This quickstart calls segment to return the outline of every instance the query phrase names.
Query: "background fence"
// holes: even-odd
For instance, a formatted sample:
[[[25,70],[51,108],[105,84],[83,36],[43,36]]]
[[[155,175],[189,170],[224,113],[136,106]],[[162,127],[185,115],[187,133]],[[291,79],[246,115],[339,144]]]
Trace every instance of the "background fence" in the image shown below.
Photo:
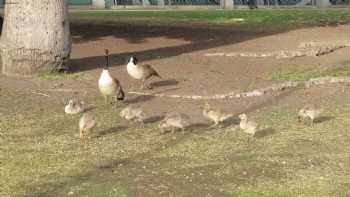
[[[231,0],[173,0],[99,0],[104,2],[106,8],[125,6],[153,6],[151,5],[158,6],[187,6],[185,5],[193,6],[197,5],[208,6],[220,6],[222,2],[227,1],[231,1],[235,7],[244,6],[248,5],[250,1],[259,6],[265,6],[269,7],[278,6],[299,6],[297,7],[317,6],[320,1],[325,2],[324,0]],[[91,7],[94,0],[68,0],[68,4],[73,7],[76,6],[86,6]],[[350,0],[326,0],[326,3],[331,6],[350,6]],[[3,7],[5,0],[0,0],[0,7]]]

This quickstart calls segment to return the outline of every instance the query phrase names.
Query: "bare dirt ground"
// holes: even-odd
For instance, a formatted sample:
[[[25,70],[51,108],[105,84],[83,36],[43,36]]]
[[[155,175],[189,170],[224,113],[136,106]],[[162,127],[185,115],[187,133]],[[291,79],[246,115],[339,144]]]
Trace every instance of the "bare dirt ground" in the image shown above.
[[[1,76],[0,82],[3,88],[11,88],[31,91],[36,90],[45,92],[50,95],[50,99],[34,93],[33,96],[39,101],[55,100],[61,103],[63,95],[67,97],[77,94],[99,95],[96,86],[97,80],[104,64],[103,51],[106,48],[110,49],[112,56],[111,61],[113,74],[120,80],[127,91],[139,91],[140,83],[127,75],[125,66],[128,59],[133,54],[143,63],[154,65],[164,79],[154,81],[154,89],[149,91],[169,94],[188,95],[205,95],[222,94],[232,91],[238,92],[275,83],[261,79],[264,74],[285,67],[301,67],[307,65],[317,65],[321,67],[332,67],[350,62],[349,54],[350,48],[344,48],[327,55],[319,57],[304,57],[284,59],[268,58],[222,57],[204,57],[204,53],[250,51],[257,52],[296,49],[300,43],[311,41],[326,41],[326,42],[347,40],[350,26],[346,25],[342,26],[318,27],[300,29],[287,32],[270,32],[248,33],[226,28],[213,29],[209,28],[161,27],[133,26],[84,25],[74,24],[72,28],[73,40],[73,46],[70,65],[73,72],[84,72],[84,80],[46,81],[35,79],[19,79]],[[285,98],[272,95],[259,98],[214,101],[213,105],[238,113],[272,100],[282,102],[300,104],[311,102],[325,101],[327,95],[331,97],[328,102],[343,102],[347,97],[347,86],[341,85],[337,86],[331,90],[342,94],[335,95],[323,87],[312,88],[311,90],[304,90],[305,97],[300,97],[300,91],[292,92]],[[151,112],[155,109],[160,113],[175,109],[196,117],[200,118],[200,107],[206,101],[199,101],[163,98],[155,98],[147,96],[128,95],[128,103],[137,103],[144,107]],[[74,93],[54,91],[56,89],[78,90]]]
[[[133,26],[121,25],[86,25],[72,24],[73,44],[70,64],[72,72],[83,72],[82,76],[77,80],[72,79],[64,80],[42,80],[35,77],[26,79],[11,78],[0,76],[0,88],[30,93],[32,101],[39,104],[44,103],[50,103],[61,104],[65,98],[78,97],[83,99],[89,97],[98,97],[97,81],[104,63],[103,50],[108,47],[112,55],[111,62],[112,66],[111,71],[121,82],[126,91],[139,91],[140,82],[132,79],[126,73],[126,62],[130,55],[138,56],[140,62],[150,64],[159,71],[163,78],[154,80],[154,89],[146,91],[169,94],[190,95],[206,95],[221,94],[233,91],[242,91],[269,85],[276,82],[264,80],[263,76],[268,73],[285,67],[302,67],[306,65],[325,67],[348,64],[350,60],[350,48],[344,48],[327,55],[318,57],[305,57],[286,59],[264,58],[224,57],[204,57],[204,53],[251,51],[257,52],[290,49],[296,49],[301,42],[316,41],[335,41],[348,40],[350,29],[349,25],[331,27],[317,27],[294,30],[287,32],[269,32],[249,33],[227,28],[221,28],[199,27],[193,28]],[[171,194],[173,188],[176,184],[183,189],[183,194],[173,191],[181,196],[191,196],[191,192],[196,191],[193,195],[201,196],[200,190],[205,196],[224,196],[228,194],[213,187],[222,184],[225,180],[219,179],[210,172],[220,168],[215,165],[173,172],[175,168],[172,160],[155,160],[142,153],[136,156],[138,161],[122,160],[108,164],[104,164],[94,171],[82,175],[83,179],[89,179],[91,174],[99,174],[92,177],[102,182],[111,177],[111,173],[121,181],[131,181],[127,177],[138,175],[129,192],[130,196],[149,196],[165,189]],[[143,107],[147,114],[160,115],[165,112],[175,110],[190,115],[196,123],[209,123],[201,116],[201,108],[205,102],[236,115],[240,113],[256,111],[265,106],[278,106],[300,107],[309,103],[321,105],[336,104],[345,104],[350,98],[350,87],[346,85],[337,85],[333,84],[305,89],[290,90],[277,94],[251,98],[216,100],[207,101],[199,100],[163,98],[128,94],[125,103],[135,103]],[[282,177],[287,175],[281,174],[282,164],[273,168],[263,164],[255,171],[266,170],[266,176]],[[231,175],[225,178],[234,180],[239,179],[245,180],[246,175],[252,180],[260,178],[253,171],[247,174]],[[142,136],[137,135],[133,147],[142,140]],[[159,173],[160,165],[164,171],[158,175],[152,173]],[[182,182],[188,179],[198,184]],[[172,182],[164,184],[164,179]],[[56,192],[60,195],[66,195],[60,191]],[[166,145],[171,149],[171,143]],[[238,158],[228,158],[233,161]],[[128,167],[123,170],[123,165]]]

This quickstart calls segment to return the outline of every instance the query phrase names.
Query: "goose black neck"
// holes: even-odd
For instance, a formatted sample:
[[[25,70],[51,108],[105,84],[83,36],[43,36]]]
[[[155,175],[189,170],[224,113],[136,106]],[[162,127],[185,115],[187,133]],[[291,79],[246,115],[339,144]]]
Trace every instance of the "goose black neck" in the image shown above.
[[[109,55],[107,54],[105,55],[106,63],[105,68],[108,69],[109,67]]]

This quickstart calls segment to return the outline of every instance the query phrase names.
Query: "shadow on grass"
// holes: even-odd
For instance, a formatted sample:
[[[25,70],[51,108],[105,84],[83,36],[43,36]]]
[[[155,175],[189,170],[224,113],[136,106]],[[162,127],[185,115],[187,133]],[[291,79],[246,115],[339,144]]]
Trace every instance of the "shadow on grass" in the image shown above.
[[[333,116],[322,116],[318,118],[315,120],[315,123],[321,123],[333,120],[336,118]]]
[[[96,135],[96,139],[97,138],[107,135],[115,133],[126,130],[128,128],[124,126],[116,126],[118,127],[113,127],[103,130],[97,133],[99,134]]]
[[[169,86],[173,86],[178,85],[179,82],[177,80],[173,79],[167,79],[169,80],[165,80],[155,81],[151,83],[152,87],[156,87]]]
[[[151,100],[155,97],[147,95],[146,95],[134,95],[129,97],[123,102],[126,104],[133,104],[147,101]]]
[[[261,130],[260,130],[255,133],[254,137],[258,138],[262,138],[267,136],[272,135],[276,133],[275,129],[271,128],[266,128]]]
[[[150,123],[154,123],[158,122],[163,119],[164,119],[164,115],[155,115],[157,116],[152,116],[145,119],[144,122],[145,124]]]
[[[97,108],[96,106],[88,106],[90,107],[86,107],[84,110],[84,112],[90,112]]]

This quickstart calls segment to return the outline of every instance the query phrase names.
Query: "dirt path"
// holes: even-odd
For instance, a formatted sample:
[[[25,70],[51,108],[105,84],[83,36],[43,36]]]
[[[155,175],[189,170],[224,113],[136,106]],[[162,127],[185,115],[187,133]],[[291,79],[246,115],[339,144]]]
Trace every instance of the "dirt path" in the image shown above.
[[[105,25],[99,26],[72,24],[73,42],[71,69],[76,72],[84,71],[83,80],[44,81],[37,79],[21,79],[1,77],[0,82],[2,88],[13,88],[33,92],[33,97],[42,102],[54,100],[61,103],[64,97],[77,97],[99,95],[95,85],[100,72],[100,68],[104,63],[102,53],[104,48],[109,48],[112,54],[112,72],[120,80],[127,91],[138,91],[139,83],[128,76],[125,69],[125,62],[131,54],[136,55],[144,63],[148,63],[154,66],[165,80],[153,82],[155,89],[147,92],[174,95],[199,95],[208,96],[224,94],[228,92],[239,92],[267,86],[276,83],[260,79],[264,74],[288,66],[297,67],[307,65],[317,65],[321,67],[330,67],[350,61],[349,56],[350,48],[341,48],[330,54],[319,57],[303,57],[284,59],[276,59],[272,57],[260,58],[232,57],[220,57],[192,56],[186,54],[201,54],[221,52],[249,51],[258,52],[295,49],[302,43],[313,42],[338,42],[342,40],[347,40],[350,26],[326,27],[316,27],[278,33],[247,33],[225,28],[218,29],[204,28],[192,28],[132,26],[111,26]],[[191,112],[194,117],[200,111],[199,107],[203,102],[188,101],[183,99],[155,98],[147,96],[128,95],[130,103],[138,103],[151,111],[155,107],[159,113],[172,109],[170,103],[181,103],[175,109]],[[257,102],[256,98],[245,100],[235,100],[233,106],[230,101],[218,101],[216,105],[232,110],[242,111],[248,103]],[[312,95],[315,99],[327,93]],[[298,98],[300,95],[292,94],[288,98]],[[59,91],[60,89],[78,90],[80,91]],[[41,94],[50,95],[46,97]]]

